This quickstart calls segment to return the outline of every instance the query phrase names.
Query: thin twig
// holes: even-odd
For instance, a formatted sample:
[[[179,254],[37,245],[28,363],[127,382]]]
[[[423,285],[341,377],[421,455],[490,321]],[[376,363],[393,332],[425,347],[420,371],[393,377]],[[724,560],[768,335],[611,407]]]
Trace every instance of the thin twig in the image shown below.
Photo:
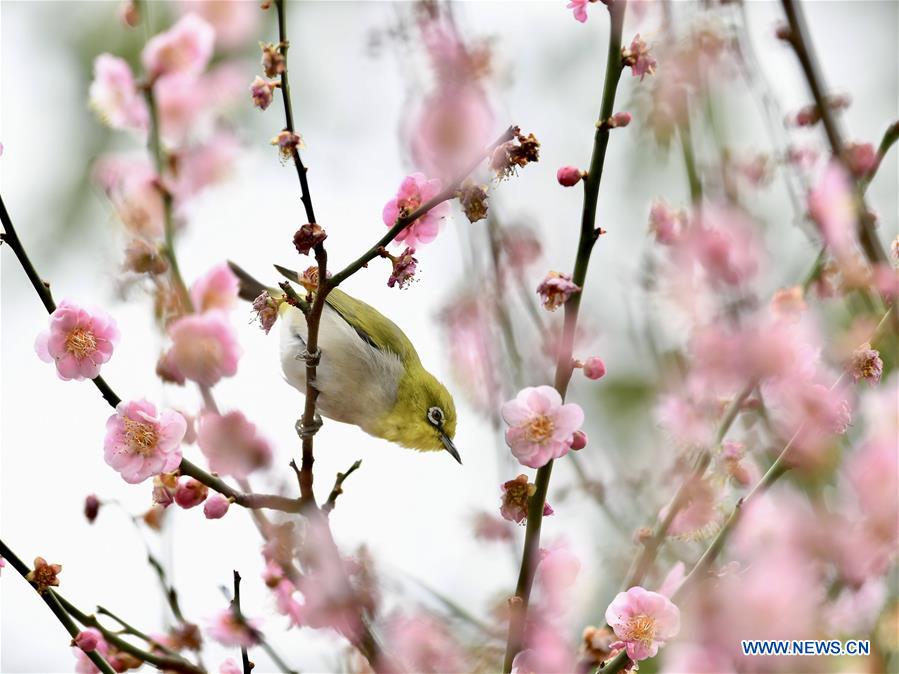
[[[233,583],[234,593],[232,601],[232,608],[238,621],[244,622],[243,615],[241,611],[240,600],[240,585],[241,577],[237,570],[233,570]],[[250,663],[246,646],[241,645],[241,655],[243,674],[251,674],[252,663]]]
[[[346,472],[338,472],[336,478],[334,485],[327,500],[320,509],[327,515],[335,508],[338,496],[343,493],[342,487],[345,480],[361,466],[361,459],[354,462]]]

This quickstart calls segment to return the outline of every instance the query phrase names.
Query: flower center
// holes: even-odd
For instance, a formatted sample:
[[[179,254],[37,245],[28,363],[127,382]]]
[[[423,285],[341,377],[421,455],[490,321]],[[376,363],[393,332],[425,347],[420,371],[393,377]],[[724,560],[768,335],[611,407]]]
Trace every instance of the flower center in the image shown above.
[[[554,423],[552,419],[545,415],[541,415],[532,419],[525,428],[525,432],[527,439],[531,442],[539,443],[547,440],[552,436],[554,429]]]
[[[124,425],[124,432],[129,444],[137,453],[145,456],[150,454],[156,446],[158,441],[158,434],[156,428],[152,425],[148,423],[138,421],[125,417],[123,421]]]
[[[633,617],[627,620],[626,629],[626,640],[640,643],[650,647],[654,639],[656,628],[655,620],[651,617],[641,614]]]
[[[420,207],[422,200],[420,195],[416,194],[407,198],[398,200],[398,205],[401,215],[407,215],[412,213]]]
[[[97,341],[95,335],[91,331],[81,327],[77,327],[70,332],[67,337],[65,343],[65,347],[68,352],[73,354],[79,360],[84,358],[94,352],[97,346]]]

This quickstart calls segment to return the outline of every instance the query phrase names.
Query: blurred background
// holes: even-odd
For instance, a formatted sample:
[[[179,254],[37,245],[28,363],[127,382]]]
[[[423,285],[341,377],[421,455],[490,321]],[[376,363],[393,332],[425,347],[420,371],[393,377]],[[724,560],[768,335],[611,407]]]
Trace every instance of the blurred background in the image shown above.
[[[403,291],[387,288],[388,262],[378,259],[346,283],[346,290],[383,311],[407,332],[428,368],[450,386],[460,412],[456,443],[465,461],[461,467],[443,453],[420,455],[372,438],[355,428],[328,421],[316,441],[316,492],[324,499],[336,473],[362,458],[330,520],[338,543],[346,553],[366,545],[383,586],[383,611],[417,605],[452,617],[446,598],[485,622],[514,590],[524,528],[500,524],[499,540],[485,540],[485,514],[498,515],[500,484],[525,471],[508,453],[495,412],[521,385],[550,383],[548,348],[533,320],[552,327],[562,316],[531,307],[537,285],[549,270],[570,271],[577,240],[582,191],[560,187],[554,173],[563,164],[587,167],[600,100],[609,24],[602,4],[589,5],[590,20],[577,24],[562,2],[471,2],[442,4],[439,10],[483,66],[476,77],[485,112],[478,120],[488,141],[512,123],[541,140],[540,161],[491,189],[491,220],[470,224],[457,207],[435,242],[419,250],[417,280]],[[345,643],[321,630],[287,628],[262,580],[261,542],[248,514],[234,507],[222,521],[171,508],[162,534],[130,522],[150,506],[150,483],[129,487],[102,460],[104,425],[110,409],[89,383],[64,382],[34,355],[33,342],[48,320],[16,260],[2,248],[2,336],[0,402],[0,534],[27,561],[38,555],[63,565],[60,590],[84,611],[102,603],[148,632],[162,632],[169,619],[143,541],[163,560],[187,616],[201,626],[227,603],[221,591],[237,568],[244,577],[243,611],[262,618],[270,643],[303,671],[337,671],[346,666]],[[678,209],[690,205],[690,193],[680,148],[650,123],[647,92],[667,75],[663,55],[654,80],[623,76],[615,109],[634,113],[631,125],[612,134],[596,220],[608,233],[595,247],[585,292],[577,357],[600,354],[609,373],[597,383],[576,374],[569,394],[586,412],[587,449],[556,466],[549,498],[557,514],[543,522],[544,545],[565,541],[582,561],[569,618],[573,645],[585,624],[598,624],[634,553],[633,531],[650,524],[671,494],[671,483],[659,483],[658,467],[675,461],[675,451],[654,413],[660,381],[655,355],[684,346],[685,319],[651,298],[649,208],[660,197]],[[34,263],[60,298],[103,307],[116,318],[123,338],[103,376],[125,400],[142,397],[195,414],[202,403],[195,388],[163,385],[154,368],[166,341],[153,318],[151,295],[121,273],[125,233],[93,173],[102,155],[143,152],[140,137],[102,126],[87,104],[93,61],[103,51],[121,55],[137,67],[145,36],[166,28],[187,11],[213,12],[186,2],[152,2],[137,28],[124,26],[118,2],[5,2],[0,6],[0,131],[2,196]],[[352,261],[384,233],[380,210],[407,174],[427,161],[410,140],[425,101],[441,81],[439,62],[418,29],[425,8],[406,2],[289,2],[290,67],[293,101],[315,206],[335,268]],[[699,172],[714,185],[723,151],[736,168],[762,155],[771,158],[771,175],[760,187],[736,180],[744,205],[758,223],[769,255],[756,289],[761,298],[801,280],[818,251],[795,176],[777,162],[789,144],[826,150],[821,128],[794,129],[783,120],[811,101],[794,55],[773,34],[782,17],[779,3],[675,3],[670,9],[677,32],[700,26],[729,43],[739,38],[741,56],[725,65],[692,134]],[[263,280],[276,281],[271,263],[304,269],[290,241],[304,218],[293,167],[281,164],[269,141],[284,125],[279,101],[265,113],[253,108],[247,86],[259,70],[259,41],[276,41],[275,15],[253,3],[227,3],[216,46],[216,63],[229,69],[219,82],[220,124],[238,142],[217,180],[186,203],[177,251],[188,284],[224,259],[232,259]],[[840,117],[848,139],[876,144],[898,112],[897,2],[804,2],[809,27],[830,89],[853,100]],[[238,373],[214,389],[223,410],[241,409],[276,449],[272,468],[253,479],[258,491],[295,488],[288,462],[300,450],[294,427],[303,398],[281,379],[276,334],[265,336],[243,306],[232,313],[243,350]],[[0,668],[5,672],[70,672],[75,662],[63,630],[31,590],[7,567],[0,583]],[[522,241],[531,264],[508,265],[502,282],[517,358],[495,316],[484,321],[491,366],[460,356],[459,311],[497,296],[490,232]],[[896,153],[885,161],[868,193],[887,246],[897,235]],[[625,41],[638,32],[651,44],[664,41],[662,5],[644,1],[625,20]],[[84,521],[82,505],[89,492],[107,502],[93,526]],[[205,657],[209,668],[236,652],[209,642]],[[262,651],[254,653],[258,673],[276,671]],[[197,446],[186,446],[185,457],[203,463]]]

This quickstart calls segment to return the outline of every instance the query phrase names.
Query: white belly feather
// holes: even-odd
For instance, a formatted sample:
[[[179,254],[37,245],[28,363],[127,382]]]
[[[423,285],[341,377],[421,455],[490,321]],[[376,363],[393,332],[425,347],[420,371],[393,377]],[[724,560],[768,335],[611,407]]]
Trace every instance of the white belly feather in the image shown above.
[[[322,316],[319,331],[319,344],[322,355],[317,369],[315,386],[319,391],[317,408],[321,415],[339,421],[357,425],[369,432],[372,424],[391,409],[395,403],[398,385],[404,371],[401,361],[396,355],[372,347],[334,310],[326,304]],[[307,328],[304,315],[297,308],[290,308],[281,318],[280,348],[282,368],[287,382],[305,394],[306,389],[305,362],[301,355],[304,351]]]

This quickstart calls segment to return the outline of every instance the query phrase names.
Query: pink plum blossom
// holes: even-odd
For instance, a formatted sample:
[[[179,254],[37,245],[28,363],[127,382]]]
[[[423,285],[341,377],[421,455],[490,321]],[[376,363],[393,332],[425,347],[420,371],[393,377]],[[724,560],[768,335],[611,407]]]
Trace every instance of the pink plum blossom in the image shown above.
[[[585,377],[592,380],[597,380],[603,377],[606,373],[606,368],[602,359],[597,356],[592,356],[585,361],[583,365],[583,372]]]
[[[104,446],[104,458],[107,464],[120,473],[125,481],[134,484],[141,482],[152,476],[175,470],[181,462],[180,444],[186,431],[186,420],[175,411],[164,409],[158,412],[153,404],[145,400],[118,403],[115,413],[108,418]]]
[[[94,628],[86,628],[77,636],[85,635],[83,639],[92,641],[94,648],[89,650],[95,651],[112,665],[110,654],[110,647],[98,629]],[[76,642],[74,645],[74,653],[76,660],[75,671],[79,674],[95,674],[100,671],[89,658],[86,651],[78,646]]]
[[[167,143],[176,146],[183,146],[206,120],[210,102],[209,93],[195,74],[183,72],[176,72],[159,77],[154,86],[156,101],[159,112],[160,133]]]
[[[612,601],[605,613],[606,620],[623,644],[630,659],[636,662],[655,656],[662,645],[677,635],[680,628],[680,613],[677,607],[664,595],[646,590],[638,585],[620,593]]]
[[[106,193],[122,222],[131,233],[148,240],[161,239],[164,229],[163,200],[159,185],[159,177],[147,159],[138,159],[120,156],[106,156],[99,161],[94,168],[94,179]]]
[[[161,75],[182,72],[197,74],[204,70],[212,57],[215,37],[215,31],[208,23],[195,14],[187,14],[168,30],[155,36],[148,41],[141,55],[141,61],[150,78],[154,79]]]
[[[92,379],[98,376],[101,366],[110,360],[115,346],[120,338],[115,320],[101,310],[89,311],[68,300],[62,300],[50,317],[48,331],[39,334],[35,342],[35,349],[39,358],[45,362],[54,363],[59,377],[64,380],[77,380]]]
[[[831,161],[818,182],[808,195],[808,207],[810,216],[818,226],[825,242],[836,256],[841,258],[850,255],[854,250],[857,210],[850,180],[843,168],[837,161]]]
[[[94,78],[89,89],[89,104],[104,123],[115,129],[144,130],[148,125],[148,112],[146,103],[137,90],[133,74],[127,61],[104,52],[94,60]]]
[[[226,263],[220,263],[212,268],[202,277],[193,283],[190,289],[191,300],[194,306],[194,310],[200,313],[216,309],[230,310],[236,303],[238,298],[239,282],[237,278]]]
[[[262,110],[266,110],[273,101],[274,91],[279,84],[277,81],[269,81],[257,75],[251,83],[249,87],[254,106]]]
[[[215,40],[217,44],[227,48],[237,48],[246,46],[248,40],[255,36],[262,13],[255,2],[244,2],[232,0],[178,0],[179,10],[186,13],[194,13],[198,15],[212,26],[215,32]]]
[[[243,674],[243,668],[232,658],[228,658],[223,661],[219,667],[219,674]],[[240,3],[224,2],[221,4],[244,4],[255,7],[253,3]]]
[[[575,293],[580,292],[581,288],[574,283],[569,275],[554,271],[548,273],[537,289],[537,293],[540,295],[544,308],[550,311],[554,311],[567,302],[570,296]]]
[[[207,628],[208,635],[214,640],[224,646],[249,648],[258,643],[258,637],[259,621],[254,619],[239,620],[231,608],[225,608],[214,617]]]
[[[664,202],[658,201],[653,203],[650,211],[649,220],[649,227],[659,243],[665,245],[670,245],[675,243],[683,230],[686,218],[682,211],[674,211],[667,206]]]
[[[78,633],[73,640],[74,645],[86,653],[96,650],[103,637],[97,629],[89,628]]]
[[[218,493],[214,493],[205,500],[204,507],[204,516],[208,519],[220,519],[226,514],[230,506],[230,502],[228,498]]]
[[[173,343],[166,355],[167,362],[186,378],[205,386],[213,386],[223,377],[233,376],[237,370],[237,365],[241,352],[234,330],[223,313],[217,310],[198,315],[191,315],[178,319],[169,326],[168,333]]]
[[[192,477],[186,476],[182,476],[178,480],[174,495],[174,500],[176,504],[182,508],[187,509],[193,508],[203,502],[206,498],[208,494],[208,487]]]
[[[710,282],[714,284],[738,285],[751,279],[758,270],[760,253],[758,244],[753,233],[753,224],[743,213],[731,207],[711,204],[704,207],[684,241],[684,250],[704,271]]]
[[[291,627],[303,625],[303,605],[299,600],[300,595],[295,585],[288,578],[282,578],[273,589],[273,593],[275,596],[277,609],[280,614],[287,616],[290,620],[289,624]]]
[[[385,205],[382,213],[383,221],[387,227],[393,227],[401,216],[408,215],[437,195],[441,190],[441,182],[437,179],[427,179],[423,173],[413,173],[402,181],[396,196]],[[395,239],[394,243],[404,242],[410,248],[417,249],[420,245],[430,243],[437,237],[441,219],[448,214],[450,207],[446,201],[433,208],[401,231]]]
[[[622,58],[624,65],[632,67],[632,76],[639,77],[642,81],[646,74],[653,75],[657,64],[656,59],[650,54],[650,49],[644,40],[643,41],[638,33],[633,39],[629,47],[622,48]]]
[[[198,194],[208,187],[225,179],[231,174],[240,149],[237,139],[232,132],[220,131],[203,143],[191,145],[180,149],[176,154],[178,170],[176,175],[169,178],[167,184],[178,200],[186,200]]]
[[[574,403],[563,404],[560,394],[552,387],[544,385],[536,387],[527,387],[521,390],[516,398],[503,404],[501,412],[505,421],[509,426],[505,433],[506,441],[515,457],[524,465],[534,468],[540,468],[551,460],[563,456],[569,451],[573,434],[583,424],[584,414],[580,406]]]
[[[248,421],[241,411],[232,411],[222,415],[211,413],[204,414],[200,420],[198,435],[198,445],[208,460],[210,469],[217,473],[243,479],[255,470],[266,467],[271,463],[272,451],[268,441],[260,435],[255,425]]]
[[[414,616],[394,615],[387,620],[386,635],[391,644],[391,654],[405,666],[404,672],[456,672],[471,671],[471,665],[467,663],[463,649],[454,639],[445,622],[424,614]]]
[[[586,22],[588,17],[587,12],[587,3],[596,0],[571,0],[565,7],[572,10],[574,18],[578,21],[582,23]]]
[[[581,181],[584,175],[582,171],[576,167],[572,166],[563,166],[557,170],[557,180],[561,186],[570,187],[576,185]]]

